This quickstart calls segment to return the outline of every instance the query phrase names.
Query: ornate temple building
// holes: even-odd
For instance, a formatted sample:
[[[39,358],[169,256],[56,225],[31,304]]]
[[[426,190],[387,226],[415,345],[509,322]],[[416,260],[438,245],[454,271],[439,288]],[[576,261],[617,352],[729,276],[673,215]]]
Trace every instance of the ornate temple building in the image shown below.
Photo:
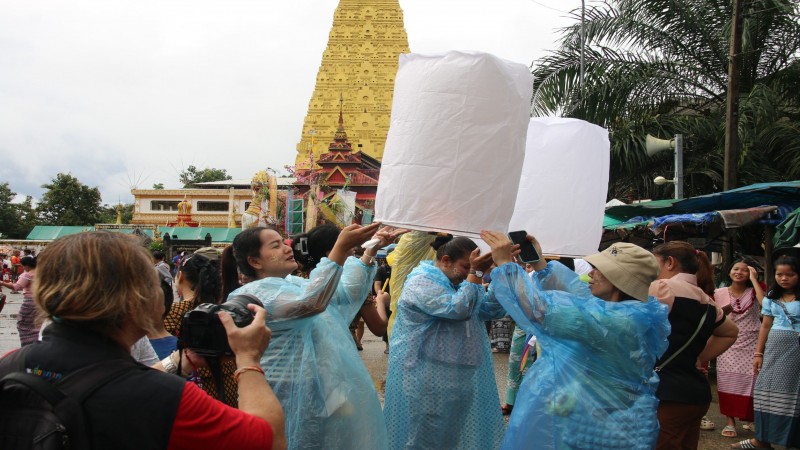
[[[298,194],[303,197],[312,189],[319,190],[315,203],[327,220],[337,222],[331,215],[322,202],[335,195],[337,190],[344,189],[355,193],[355,201],[357,221],[360,222],[365,211],[373,210],[377,188],[381,162],[363,152],[354,152],[344,126],[341,101],[337,128],[332,141],[325,152],[315,161],[319,168],[313,169],[301,169],[296,172],[297,181],[293,184],[298,188]],[[313,227],[309,223],[306,228]],[[349,225],[346,223],[338,225]]]
[[[339,102],[340,98],[344,100],[343,120],[347,126],[354,151],[377,160],[382,158],[389,125],[395,74],[398,68],[399,54],[410,52],[401,9],[398,0],[340,0],[335,13],[327,47],[323,54],[314,89],[303,125],[301,138],[297,146],[296,169],[309,168],[321,159],[338,128]]]

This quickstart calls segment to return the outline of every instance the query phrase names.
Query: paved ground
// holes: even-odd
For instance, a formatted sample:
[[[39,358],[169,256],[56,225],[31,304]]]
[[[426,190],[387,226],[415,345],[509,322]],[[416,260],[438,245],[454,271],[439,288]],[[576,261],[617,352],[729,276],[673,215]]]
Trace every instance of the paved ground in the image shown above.
[[[388,355],[383,353],[385,343],[365,329],[365,335],[362,341],[364,351],[360,353],[375,383],[376,389],[383,402],[383,385],[386,375],[388,363]],[[18,294],[10,294],[8,289],[2,290],[8,297],[7,304],[0,314],[0,355],[19,346],[18,334],[16,328],[16,316],[22,301],[22,296]],[[736,439],[721,437],[720,432],[725,423],[724,417],[719,414],[719,406],[715,395],[708,415],[717,425],[716,430],[701,432],[699,450],[729,450],[731,444],[741,439],[752,437],[753,433],[742,429],[738,423],[736,428],[740,436]],[[502,396],[505,390],[508,354],[493,354],[494,360],[495,375],[502,403]],[[775,446],[778,450],[783,448]]]

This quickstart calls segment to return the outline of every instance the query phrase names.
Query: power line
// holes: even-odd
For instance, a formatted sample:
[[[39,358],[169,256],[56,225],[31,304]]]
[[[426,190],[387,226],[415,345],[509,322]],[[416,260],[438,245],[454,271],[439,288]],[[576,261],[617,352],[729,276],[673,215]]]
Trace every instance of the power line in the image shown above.
[[[565,14],[569,14],[569,12],[558,9],[542,3],[538,1],[534,0],[530,0],[531,2],[541,6],[552,10],[558,12]]]

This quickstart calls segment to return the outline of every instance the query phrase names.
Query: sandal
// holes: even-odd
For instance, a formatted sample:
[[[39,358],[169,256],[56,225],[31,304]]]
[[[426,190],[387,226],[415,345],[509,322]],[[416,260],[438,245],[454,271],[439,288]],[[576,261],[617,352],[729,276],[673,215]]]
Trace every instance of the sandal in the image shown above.
[[[700,429],[706,431],[714,430],[715,428],[715,423],[709,419],[708,418],[707,416],[703,416],[701,420]]]
[[[753,444],[752,439],[748,439],[740,441],[736,444],[732,444],[730,448],[737,449],[745,449],[766,450],[771,450],[772,448],[771,446],[763,447],[758,447]]]
[[[726,425],[723,429],[721,433],[722,436],[725,437],[733,438],[737,437],[737,434],[735,426],[731,425]]]
[[[755,429],[755,425],[752,421],[751,423],[746,423],[742,425],[742,428],[749,431],[753,432],[757,431]]]

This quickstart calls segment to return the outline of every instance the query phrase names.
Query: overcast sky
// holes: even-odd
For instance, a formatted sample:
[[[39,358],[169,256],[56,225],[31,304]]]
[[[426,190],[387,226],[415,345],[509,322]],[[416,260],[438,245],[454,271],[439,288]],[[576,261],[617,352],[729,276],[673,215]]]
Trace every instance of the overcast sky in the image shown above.
[[[69,172],[90,187],[99,187],[105,203],[131,202],[130,187],[151,188],[154,183],[164,183],[167,188],[179,188],[178,173],[189,166],[224,168],[235,178],[250,178],[256,170],[293,164],[303,122],[338,0],[127,0],[0,0],[0,182],[9,182],[15,193],[40,197],[43,185],[60,172]],[[580,6],[580,0],[400,0],[412,53],[436,53],[452,50],[480,50],[527,65],[555,47],[560,28],[574,23],[567,12]]]

